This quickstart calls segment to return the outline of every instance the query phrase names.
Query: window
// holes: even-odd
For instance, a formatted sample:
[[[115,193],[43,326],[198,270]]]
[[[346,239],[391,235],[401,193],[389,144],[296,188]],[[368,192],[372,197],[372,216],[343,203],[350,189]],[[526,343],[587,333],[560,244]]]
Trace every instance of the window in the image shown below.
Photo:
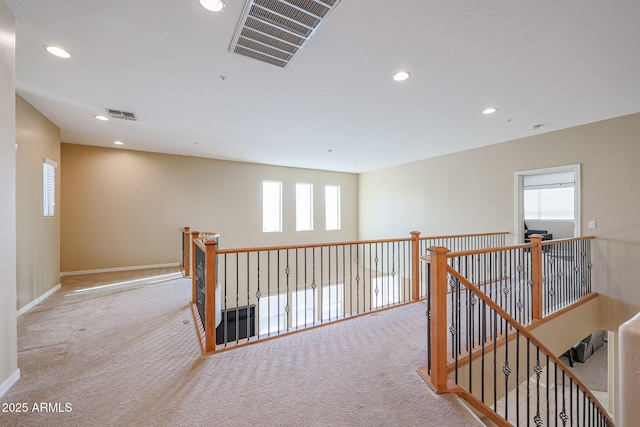
[[[325,198],[326,220],[326,230],[340,230],[341,226],[340,201],[340,186],[336,185],[325,185]]]
[[[572,186],[568,188],[529,189],[524,190],[525,219],[538,220],[574,220],[574,190]]]
[[[292,297],[292,327],[304,326],[313,324],[315,320],[315,316],[314,289],[306,289],[293,292]]]
[[[287,329],[286,320],[286,314],[285,310],[286,304],[286,294],[280,294],[270,295],[259,299],[259,314],[258,319],[259,335],[262,335]]]
[[[313,185],[311,184],[298,183],[296,186],[296,231],[309,231],[313,230]]]
[[[270,181],[263,181],[263,232],[282,232],[282,182]]]
[[[55,170],[58,164],[51,160],[45,158],[43,165],[43,212],[45,217],[55,217]]]
[[[385,276],[372,278],[372,287],[371,302],[372,309],[388,306],[400,302],[400,290],[398,276],[394,275],[395,276]]]
[[[528,175],[524,177],[524,218],[532,220],[574,220],[574,176],[573,172],[557,172],[532,175]]]
[[[322,316],[322,320],[333,320],[344,317],[344,286],[341,282],[336,284],[323,287]]]

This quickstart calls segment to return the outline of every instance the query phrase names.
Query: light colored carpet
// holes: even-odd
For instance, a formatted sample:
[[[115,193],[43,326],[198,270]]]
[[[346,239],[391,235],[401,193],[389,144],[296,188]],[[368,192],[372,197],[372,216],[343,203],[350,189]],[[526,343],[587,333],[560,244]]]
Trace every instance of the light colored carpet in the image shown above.
[[[435,395],[415,370],[426,362],[425,304],[417,303],[206,357],[201,356],[189,305],[191,284],[190,279],[166,279],[157,283],[136,282],[113,286],[105,284],[92,288],[83,287],[80,280],[65,286],[32,310],[18,318],[20,380],[0,400],[0,404],[25,402],[30,410],[26,413],[0,413],[0,426],[101,426],[105,425],[122,426],[253,426],[460,426],[479,425],[478,421],[454,395]],[[60,408],[70,403],[71,412],[33,413],[33,404],[57,403]]]
[[[607,343],[597,350],[583,363],[575,361],[574,366],[570,368],[590,390],[604,392],[608,391],[608,355]],[[567,358],[563,356],[561,360],[569,367],[569,362]]]

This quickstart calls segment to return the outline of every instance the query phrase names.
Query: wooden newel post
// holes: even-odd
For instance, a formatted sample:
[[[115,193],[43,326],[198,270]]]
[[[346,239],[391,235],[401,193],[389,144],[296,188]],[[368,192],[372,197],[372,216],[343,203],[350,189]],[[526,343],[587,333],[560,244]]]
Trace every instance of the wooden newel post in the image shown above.
[[[190,265],[191,267],[190,258],[191,249],[190,232],[190,227],[184,227],[182,232],[183,246],[182,262],[181,262],[183,269],[183,273],[185,277],[190,277]]]
[[[213,239],[204,242],[206,247],[205,258],[205,324],[205,353],[215,352],[216,342],[216,288],[217,284],[216,277],[217,277],[216,270],[216,259],[217,241]]]
[[[538,320],[542,319],[542,244],[543,235],[530,235],[532,249],[531,247],[532,263],[532,278],[533,282],[532,289],[532,314],[533,320]]]
[[[447,391],[447,304],[446,298],[447,292],[447,254],[451,251],[444,247],[435,246],[428,249],[431,267],[430,313],[431,317],[431,379],[432,385],[437,393],[443,393]]]
[[[193,272],[192,277],[192,299],[191,303],[196,305],[196,273],[195,275],[196,269],[196,244],[194,240],[200,234],[196,231],[192,231],[191,234],[189,248],[190,246],[189,257],[190,261],[189,262],[191,272]]]
[[[420,256],[419,247],[420,243],[419,238],[421,233],[417,231],[411,231],[411,254],[412,276],[411,280],[412,298],[413,301],[417,301],[420,300]]]

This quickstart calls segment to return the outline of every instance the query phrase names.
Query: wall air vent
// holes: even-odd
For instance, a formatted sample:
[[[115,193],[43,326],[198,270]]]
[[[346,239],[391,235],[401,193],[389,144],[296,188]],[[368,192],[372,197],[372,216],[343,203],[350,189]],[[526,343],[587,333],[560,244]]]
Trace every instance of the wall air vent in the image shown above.
[[[325,21],[341,0],[248,0],[238,25],[230,47],[230,52],[242,55],[280,67],[285,68]]]
[[[137,121],[137,118],[134,112],[126,112],[124,111],[107,108],[105,108],[111,118],[121,119],[133,121]]]

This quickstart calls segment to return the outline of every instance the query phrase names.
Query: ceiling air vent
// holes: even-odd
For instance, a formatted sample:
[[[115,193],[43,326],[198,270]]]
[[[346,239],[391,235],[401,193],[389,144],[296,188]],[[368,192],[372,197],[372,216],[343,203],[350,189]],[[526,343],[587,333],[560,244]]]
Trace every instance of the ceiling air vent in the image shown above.
[[[284,68],[304,46],[342,0],[248,0],[230,47],[230,52],[242,55]]]
[[[134,112],[126,112],[124,111],[107,108],[106,109],[110,117],[118,119],[121,119],[133,121],[137,121],[137,118]]]

